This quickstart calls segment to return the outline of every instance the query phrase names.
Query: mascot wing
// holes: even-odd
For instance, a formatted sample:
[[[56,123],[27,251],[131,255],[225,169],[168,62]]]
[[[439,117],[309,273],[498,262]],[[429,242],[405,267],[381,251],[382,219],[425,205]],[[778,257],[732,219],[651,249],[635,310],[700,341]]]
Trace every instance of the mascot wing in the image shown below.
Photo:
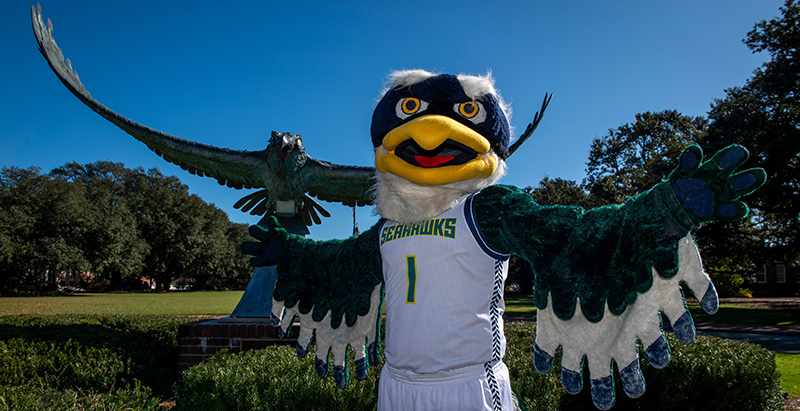
[[[563,385],[569,393],[582,391],[584,365],[589,369],[592,400],[599,409],[609,409],[615,402],[613,363],[616,363],[625,393],[634,399],[644,393],[645,385],[639,365],[637,340],[641,342],[650,364],[660,369],[670,362],[670,351],[662,330],[661,314],[666,316],[678,341],[689,344],[695,338],[695,328],[685,303],[682,287],[686,287],[696,296],[705,312],[714,313],[718,306],[717,292],[703,268],[692,234],[703,224],[718,221],[734,221],[745,217],[749,210],[740,197],[749,194],[763,184],[767,175],[760,169],[736,170],[747,160],[748,152],[736,144],[721,150],[704,163],[701,147],[693,145],[685,150],[669,178],[623,204],[585,210],[575,207],[537,205],[526,193],[513,187],[493,186],[482,191],[476,201],[477,221],[488,242],[499,249],[518,255],[529,261],[536,275],[534,302],[538,309],[534,365],[539,372],[549,372],[558,347],[562,348],[561,373]]]
[[[348,369],[347,356],[348,347],[354,350],[354,362],[357,379],[362,380],[367,377],[370,366],[375,366],[379,363],[380,337],[379,326],[383,295],[383,284],[379,283],[371,287],[354,292],[348,298],[357,299],[365,299],[367,311],[359,315],[352,311],[352,324],[342,321],[336,328],[331,325],[335,321],[336,311],[340,311],[346,305],[332,306],[321,319],[314,318],[315,305],[313,310],[302,313],[302,303],[297,303],[290,307],[285,306],[286,300],[273,300],[273,325],[280,325],[280,337],[284,336],[295,321],[299,322],[300,329],[296,349],[299,358],[306,356],[313,338],[316,344],[315,369],[320,377],[326,376],[332,367],[335,382],[342,389],[348,385],[350,373]],[[328,362],[331,354],[333,360]]]
[[[628,397],[638,398],[645,392],[645,384],[639,364],[637,340],[641,342],[649,362],[654,368],[664,368],[670,361],[670,350],[662,329],[661,314],[666,316],[678,341],[685,344],[691,343],[695,337],[695,328],[684,299],[682,285],[687,286],[700,301],[701,307],[710,314],[716,312],[718,305],[717,294],[708,276],[703,269],[699,253],[690,234],[677,242],[678,273],[669,277],[652,266],[649,278],[653,285],[645,291],[637,291],[635,286],[629,289],[629,299],[636,301],[626,305],[621,313],[615,314],[605,305],[600,319],[596,322],[587,318],[588,310],[577,309],[570,319],[562,319],[554,306],[557,302],[559,289],[550,289],[550,304],[539,308],[537,316],[537,332],[534,350],[534,365],[538,372],[546,373],[550,371],[557,347],[562,346],[561,375],[563,385],[570,394],[581,392],[584,379],[582,373],[583,365],[589,369],[592,400],[599,409],[608,410],[615,402],[613,363],[617,364],[624,392]],[[580,307],[584,301],[579,298],[575,299],[574,308]]]
[[[284,335],[297,319],[301,325],[296,349],[299,356],[307,355],[311,341],[315,338],[317,347],[315,367],[320,376],[326,376],[332,363],[334,379],[342,389],[348,384],[347,357],[348,346],[353,348],[355,354],[356,378],[366,379],[369,366],[378,364],[380,347],[380,318],[384,287],[378,237],[382,221],[359,235],[342,240],[315,242],[300,236],[287,233],[274,216],[264,224],[269,227],[251,226],[249,233],[259,241],[243,243],[242,252],[255,256],[250,263],[257,266],[275,264],[277,257],[277,270],[280,274],[275,285],[272,313],[275,325],[279,324]]]

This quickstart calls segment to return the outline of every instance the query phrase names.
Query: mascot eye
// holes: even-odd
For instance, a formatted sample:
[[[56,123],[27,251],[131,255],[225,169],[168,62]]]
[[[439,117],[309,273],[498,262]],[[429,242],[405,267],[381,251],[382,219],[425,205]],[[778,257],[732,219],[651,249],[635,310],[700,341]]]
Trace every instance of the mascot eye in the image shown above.
[[[420,101],[416,98],[411,97],[403,99],[401,106],[402,110],[405,114],[413,114],[420,110]]]
[[[486,117],[486,113],[481,103],[473,101],[470,101],[454,105],[454,110],[458,112],[462,116],[468,119],[476,124],[480,123],[484,121]]]
[[[399,118],[404,119],[408,118],[410,116],[425,110],[428,106],[428,103],[417,98],[413,97],[407,97],[400,100],[397,104],[396,109],[396,113]]]
[[[458,109],[460,114],[467,118],[471,118],[477,115],[479,110],[478,106],[473,102],[467,102],[459,104]]]

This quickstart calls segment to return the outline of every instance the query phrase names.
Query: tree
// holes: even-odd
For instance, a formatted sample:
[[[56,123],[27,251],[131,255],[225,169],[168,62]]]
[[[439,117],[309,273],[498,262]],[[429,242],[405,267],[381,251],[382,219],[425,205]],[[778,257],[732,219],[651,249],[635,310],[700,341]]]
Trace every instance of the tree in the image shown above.
[[[587,165],[587,177],[583,182],[584,188],[590,193],[592,202],[597,205],[623,203],[627,198],[650,188],[665,178],[674,168],[682,150],[691,143],[702,141],[708,121],[701,117],[684,116],[672,109],[656,113],[646,112],[635,115],[636,122],[624,124],[616,129],[610,129],[607,135],[593,140]]]
[[[588,208],[592,207],[592,200],[584,189],[576,182],[572,180],[567,180],[559,178],[551,179],[546,175],[536,188],[527,187],[522,190],[531,195],[538,204],[545,205],[576,205]]]
[[[227,279],[248,276],[251,270],[243,261],[247,261],[238,250],[240,242],[231,243],[231,224],[223,211],[188,192],[188,187],[175,177],[164,176],[155,168],[145,171],[138,167],[128,174],[124,182],[126,200],[134,215],[139,234],[148,244],[149,250],[144,260],[143,274],[157,282],[159,289],[168,290],[171,282],[180,279],[191,282],[199,289],[222,287],[222,277]]]
[[[141,282],[135,277],[141,272],[145,256],[149,249],[146,241],[139,236],[134,215],[129,208],[125,197],[124,182],[131,172],[120,163],[101,161],[85,165],[70,163],[49,172],[52,177],[66,180],[84,187],[86,199],[92,204],[93,213],[85,242],[83,247],[93,275],[100,276],[112,283],[120,285],[127,280],[133,286],[138,286]]]
[[[710,123],[706,145],[715,150],[735,142],[747,147],[751,152],[754,165],[764,168],[768,175],[767,182],[748,201],[753,208],[763,255],[759,262],[782,260],[796,265],[800,263],[800,168],[800,58],[800,8],[795,0],[787,0],[781,10],[782,16],[759,22],[743,41],[754,52],[768,52],[771,59],[757,69],[744,86],[726,90],[726,98],[715,101],[709,113]]]
[[[571,181],[543,179],[537,188],[530,190],[535,199],[543,204],[577,204],[585,207],[621,203],[631,196],[652,187],[666,177],[674,167],[681,151],[690,143],[700,143],[707,155],[737,142],[751,150],[751,160],[746,166],[764,168],[769,175],[766,184],[746,199],[753,211],[750,218],[734,223],[720,223],[703,226],[696,237],[707,267],[722,295],[738,294],[744,290],[742,278],[752,274],[757,264],[778,260],[800,265],[800,132],[800,19],[800,9],[795,0],[787,0],[781,11],[782,17],[757,23],[744,41],[753,52],[769,52],[771,59],[758,69],[744,86],[727,89],[725,99],[714,101],[708,118],[684,116],[673,110],[638,114],[634,123],[624,125],[593,141],[587,166],[587,177],[580,186]],[[588,201],[584,199],[581,191],[589,193]]]
[[[144,259],[143,275],[156,281],[161,289],[168,290],[171,281],[181,276],[189,266],[194,256],[188,240],[195,227],[187,222],[191,220],[192,204],[187,200],[190,196],[188,188],[175,177],[167,177],[154,168],[146,171],[138,167],[126,176],[123,183],[125,198],[136,219],[137,232],[148,244],[149,250]]]
[[[227,230],[227,236],[228,244],[225,250],[225,263],[222,270],[219,273],[219,286],[216,288],[237,289],[245,289],[249,282],[253,269],[249,262],[250,256],[243,254],[240,250],[240,245],[245,242],[253,240],[249,232],[249,226],[245,224],[232,223]]]
[[[194,251],[194,257],[187,268],[186,276],[192,278],[197,289],[214,288],[219,282],[219,273],[225,271],[227,252],[230,247],[227,230],[230,225],[226,214],[214,206],[205,203],[197,197],[192,198],[196,203],[192,205],[196,208],[192,221],[196,226],[192,229],[192,234],[188,239],[189,245]]]
[[[3,223],[4,234],[8,241],[9,251],[3,253],[9,261],[5,271],[7,281],[13,277],[23,281],[36,282],[40,280],[54,290],[62,272],[78,273],[88,269],[89,265],[84,252],[84,244],[88,236],[89,226],[93,212],[91,204],[86,201],[83,187],[60,179],[54,179],[41,175],[38,168],[21,169],[13,167],[2,169],[0,180],[0,204],[4,210]]]
[[[22,276],[28,267],[27,263],[32,246],[29,242],[30,234],[33,230],[34,220],[30,206],[30,196],[20,196],[20,186],[33,189],[36,185],[32,181],[40,178],[38,169],[34,168],[27,169],[11,168],[4,167],[0,172],[0,285],[6,289],[15,287],[19,284]]]
[[[95,287],[102,289],[136,289],[142,286],[141,276],[153,278],[162,289],[168,289],[171,282],[178,278],[184,278],[201,288],[220,288],[246,285],[251,270],[244,255],[238,252],[238,245],[248,238],[246,226],[231,224],[224,212],[194,195],[177,178],[164,176],[158,170],[128,169],[119,163],[98,162],[84,165],[69,163],[43,176],[38,168],[25,169],[6,167],[0,170],[0,284],[5,290],[24,288],[33,289],[45,283],[51,291],[62,284],[66,274],[90,272]]]

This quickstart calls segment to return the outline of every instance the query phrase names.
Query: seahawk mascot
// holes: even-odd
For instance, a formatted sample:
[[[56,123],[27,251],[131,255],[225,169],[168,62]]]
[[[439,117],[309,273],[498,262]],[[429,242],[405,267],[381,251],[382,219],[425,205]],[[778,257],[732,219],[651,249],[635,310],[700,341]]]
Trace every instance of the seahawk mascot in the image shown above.
[[[253,225],[251,232],[259,241],[242,245],[255,264],[277,264],[279,277],[274,293],[273,313],[284,330],[298,317],[301,329],[297,350],[302,357],[316,334],[316,369],[322,377],[328,372],[330,352],[334,378],[341,387],[347,385],[346,347],[354,348],[357,377],[365,379],[369,365],[378,362],[380,307],[386,308],[385,363],[380,379],[378,410],[512,410],[512,394],[503,358],[506,346],[503,331],[503,289],[511,254],[527,259],[536,275],[537,334],[533,362],[539,372],[549,372],[557,347],[563,347],[562,382],[568,393],[582,390],[582,358],[587,356],[593,402],[602,410],[614,405],[612,361],[617,364],[625,393],[632,398],[642,395],[645,388],[637,353],[637,339],[642,343],[651,365],[661,368],[670,360],[658,312],[666,313],[680,342],[690,343],[696,333],[679,285],[686,283],[708,313],[717,311],[717,294],[702,266],[692,234],[702,223],[742,219],[749,210],[738,198],[758,188],[766,180],[763,169],[736,170],[749,156],[739,145],[723,149],[705,163],[699,146],[688,146],[668,179],[623,204],[587,210],[568,206],[542,206],[516,187],[494,184],[504,173],[510,138],[507,110],[490,76],[448,75],[415,70],[393,73],[372,117],[371,136],[375,147],[377,212],[383,218],[370,229],[349,239],[317,242],[287,233],[274,222],[268,229]]]

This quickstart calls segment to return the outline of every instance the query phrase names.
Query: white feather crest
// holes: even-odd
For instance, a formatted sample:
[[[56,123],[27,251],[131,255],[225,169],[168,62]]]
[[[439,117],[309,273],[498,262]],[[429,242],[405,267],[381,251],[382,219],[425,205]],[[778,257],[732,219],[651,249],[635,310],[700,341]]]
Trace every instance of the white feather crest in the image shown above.
[[[397,87],[403,87],[420,83],[430,78],[438,75],[440,73],[434,73],[419,69],[412,69],[410,70],[397,70],[389,74],[387,83],[386,82],[383,94],[390,89]]]
[[[457,74],[457,78],[468,97],[475,100],[487,95],[494,95],[497,99],[504,114],[510,120],[512,112],[511,107],[503,99],[498,90],[494,87],[495,81],[490,70],[485,75],[479,76],[464,74]],[[430,78],[441,74],[431,72],[421,69],[411,69],[409,70],[398,70],[390,73],[378,100],[384,96],[388,91],[396,87],[404,87],[423,82]]]

